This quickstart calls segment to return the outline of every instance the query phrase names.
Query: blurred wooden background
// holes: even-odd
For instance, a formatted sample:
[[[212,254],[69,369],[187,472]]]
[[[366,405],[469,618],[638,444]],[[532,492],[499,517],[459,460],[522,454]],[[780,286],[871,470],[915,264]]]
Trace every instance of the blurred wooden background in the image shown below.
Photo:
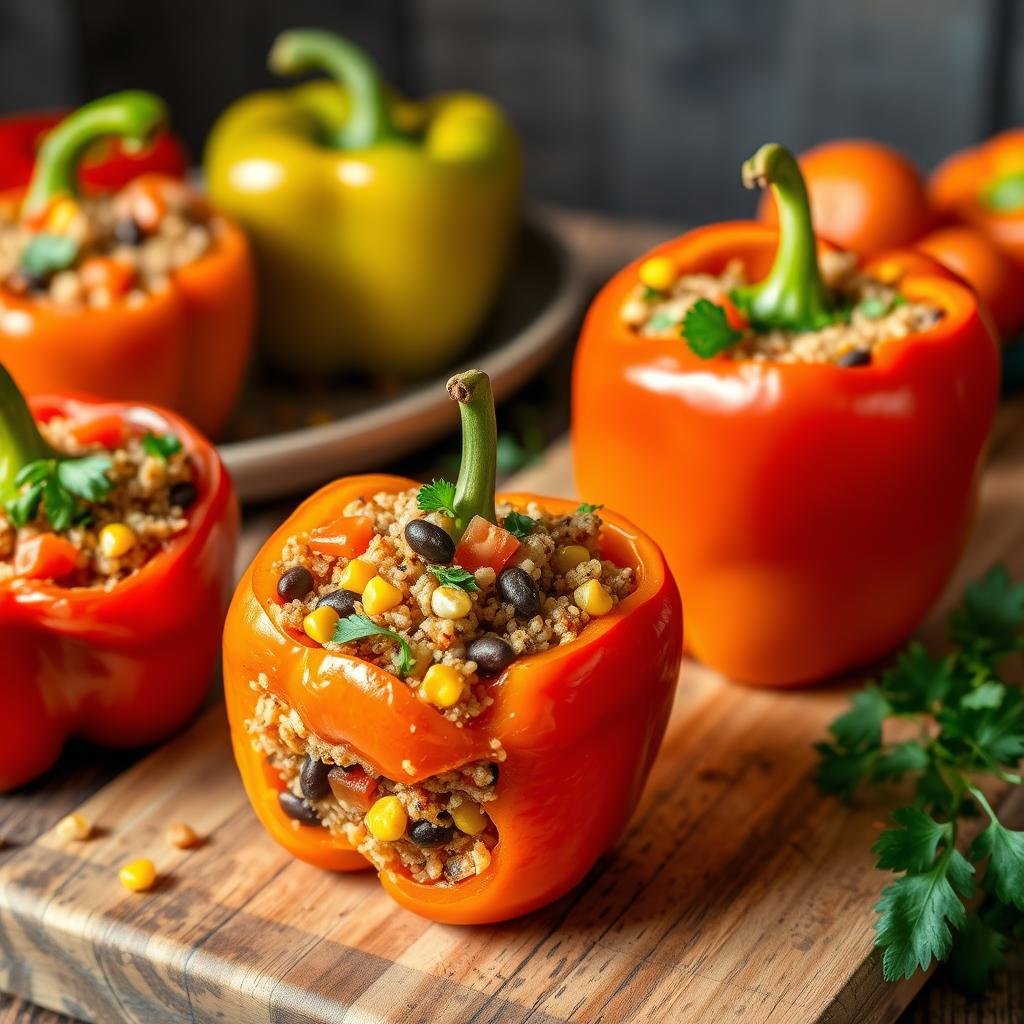
[[[176,122],[197,154],[216,113],[239,94],[274,82],[263,65],[273,35],[285,27],[315,25],[341,30],[369,48],[396,86],[414,93],[461,86],[486,91],[503,103],[527,140],[529,193],[537,199],[622,213],[697,221],[745,214],[753,206],[738,182],[738,165],[759,143],[775,138],[797,148],[840,135],[870,135],[898,145],[928,169],[944,155],[1001,127],[1024,121],[1024,0],[446,0],[0,0],[0,109],[72,103],[127,85],[151,88],[169,100]]]

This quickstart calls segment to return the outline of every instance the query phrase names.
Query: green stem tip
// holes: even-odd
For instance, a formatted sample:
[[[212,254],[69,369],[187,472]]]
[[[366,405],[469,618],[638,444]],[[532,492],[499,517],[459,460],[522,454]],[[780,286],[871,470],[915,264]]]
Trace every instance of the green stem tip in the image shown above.
[[[771,188],[778,212],[779,240],[774,262],[767,276],[756,284],[737,289],[737,296],[754,325],[763,328],[777,327],[799,331],[814,330],[834,321],[830,296],[820,274],[808,195],[802,174],[795,158],[786,148],[775,142],[763,146],[742,165],[743,184],[748,188]]]
[[[495,501],[496,478],[497,429],[493,396],[488,375],[481,370],[469,370],[454,376],[446,383],[449,397],[459,403],[462,431],[462,453],[454,500],[455,522],[457,538],[461,536],[474,516],[479,516],[492,523],[496,523]]]
[[[344,126],[328,135],[329,143],[339,149],[362,149],[371,147],[393,133],[381,78],[376,66],[364,51],[349,41],[331,32],[315,29],[296,29],[281,33],[273,43],[267,64],[274,73],[291,76],[313,71],[324,71],[348,91],[350,102],[350,112]]]
[[[139,90],[128,90],[109,95],[87,103],[70,114],[46,135],[39,150],[24,206],[25,213],[31,214],[42,211],[59,195],[78,195],[77,178],[78,165],[88,148],[101,138],[119,136],[138,146],[143,145],[167,120],[166,106],[160,98],[151,93]]]
[[[23,467],[38,459],[60,458],[59,454],[43,439],[25,399],[7,369],[0,363],[0,503],[16,498],[19,490],[14,480]]]

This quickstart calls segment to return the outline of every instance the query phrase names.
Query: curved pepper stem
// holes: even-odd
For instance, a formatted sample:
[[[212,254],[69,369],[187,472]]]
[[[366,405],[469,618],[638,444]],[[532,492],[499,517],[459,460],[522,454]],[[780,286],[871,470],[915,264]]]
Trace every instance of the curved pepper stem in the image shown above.
[[[167,120],[166,106],[160,98],[151,93],[139,90],[126,90],[87,103],[69,115],[47,134],[39,150],[24,206],[24,213],[31,215],[42,211],[59,195],[78,195],[77,175],[78,166],[86,150],[99,139],[118,135],[141,147]]]
[[[323,70],[348,91],[351,105],[348,118],[342,127],[327,137],[331,145],[339,149],[363,149],[371,147],[393,133],[384,94],[383,84],[376,66],[360,48],[334,33],[315,29],[295,29],[280,34],[273,44],[268,59],[269,68],[278,74],[295,75],[314,70]]]
[[[781,145],[772,143],[763,146],[742,166],[743,182],[747,188],[771,188],[777,206],[779,222],[779,241],[773,265],[767,276],[757,284],[737,289],[736,296],[754,326],[764,328],[778,327],[800,331],[815,330],[834,321],[829,293],[821,277],[817,259],[816,244],[806,187],[795,157]]]
[[[43,438],[23,396],[6,368],[0,363],[0,503],[17,498],[18,488],[15,479],[22,468],[32,462],[41,459],[60,458],[59,454]]]
[[[460,538],[475,515],[495,524],[497,430],[494,402],[488,375],[481,370],[469,370],[454,376],[446,383],[449,396],[459,403],[462,429],[462,456],[453,505],[455,513],[456,539]]]

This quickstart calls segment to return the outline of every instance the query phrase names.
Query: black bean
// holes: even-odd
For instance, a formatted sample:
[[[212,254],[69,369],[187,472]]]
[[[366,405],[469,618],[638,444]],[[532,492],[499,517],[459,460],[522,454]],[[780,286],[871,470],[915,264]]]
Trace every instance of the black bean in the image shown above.
[[[532,577],[520,567],[512,567],[502,571],[497,580],[497,591],[502,600],[513,605],[516,615],[523,618],[531,618],[539,612],[541,604],[540,593]]]
[[[192,482],[182,481],[173,484],[170,490],[170,501],[171,505],[186,509],[192,506],[198,497],[198,491]]]
[[[405,537],[408,544],[414,551],[431,564],[449,564],[455,555],[455,543],[447,532],[435,524],[423,519],[417,519],[409,522],[405,529]]]
[[[355,612],[355,602],[361,599],[361,595],[351,591],[340,589],[324,595],[317,601],[316,608],[326,606],[331,607],[342,617],[347,617]]]
[[[836,361],[836,365],[848,368],[863,366],[871,364],[872,360],[872,356],[870,350],[858,349],[853,349],[840,356]]]
[[[38,273],[22,269],[18,271],[18,275],[21,279],[25,291],[36,294],[47,292],[49,288],[50,275],[45,273]]]
[[[417,845],[421,847],[430,848],[442,846],[449,842],[454,834],[454,825],[447,825],[435,824],[425,819],[412,822],[408,832],[409,838]]]
[[[483,636],[471,641],[467,647],[467,658],[477,663],[481,674],[488,676],[495,676],[504,671],[516,658],[515,650],[504,640],[496,636]]]
[[[491,785],[496,785],[499,779],[499,775],[500,773],[498,764],[493,762],[489,764],[492,776]]]
[[[300,787],[307,800],[319,800],[326,797],[330,791],[328,781],[329,765],[308,755],[304,759],[300,771]]]
[[[113,234],[116,241],[124,245],[135,246],[141,242],[144,236],[142,229],[132,217],[124,217],[114,223]]]
[[[288,817],[306,824],[319,824],[319,818],[313,808],[304,800],[289,791],[285,790],[279,794],[279,803],[281,808]]]
[[[291,567],[283,572],[277,581],[277,592],[279,597],[286,602],[303,599],[311,592],[314,586],[314,578],[308,569],[300,565]]]

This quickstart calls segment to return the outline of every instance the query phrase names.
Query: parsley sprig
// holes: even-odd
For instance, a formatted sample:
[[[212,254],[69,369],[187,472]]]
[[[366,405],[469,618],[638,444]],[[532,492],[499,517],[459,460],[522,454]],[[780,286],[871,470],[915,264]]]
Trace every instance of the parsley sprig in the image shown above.
[[[877,903],[876,943],[883,951],[883,975],[891,982],[927,968],[933,959],[949,960],[953,979],[968,991],[982,991],[1012,945],[1024,943],[1024,834],[1003,825],[979,785],[985,779],[1021,785],[1020,763],[1024,756],[1024,690],[1001,676],[1000,667],[1008,655],[1024,649],[1024,584],[1014,584],[1004,567],[996,567],[969,587],[950,621],[951,653],[934,657],[918,644],[911,645],[883,677],[852,697],[852,708],[831,724],[832,741],[820,744],[819,786],[846,799],[861,785],[912,776],[915,784],[914,802],[892,813],[893,826],[882,832],[873,848],[879,868],[899,874]],[[988,822],[964,855],[958,849],[962,819],[980,815]],[[887,741],[884,734],[887,721],[905,719],[918,727],[916,738]],[[976,880],[980,883],[981,901],[970,910]]]
[[[468,592],[474,592],[479,590],[475,576],[463,567],[456,565],[450,566],[430,565],[426,568],[437,578],[439,585],[459,588]]]
[[[583,502],[578,505],[575,515],[592,514],[598,511],[605,506],[602,504],[598,504]]]
[[[396,664],[396,673],[403,678],[411,672],[415,664],[409,643],[401,634],[375,623],[365,615],[354,613],[342,619],[336,624],[333,641],[339,644],[348,644],[372,636],[382,636],[392,638],[398,645],[398,656]]]
[[[159,459],[165,463],[182,449],[182,443],[178,437],[170,433],[158,434],[147,432],[142,439],[142,445],[147,454]]]
[[[704,359],[712,358],[740,340],[743,333],[734,329],[728,322],[726,311],[722,306],[716,304],[705,298],[701,298],[688,310],[683,320],[682,335],[690,348],[695,354]]]
[[[14,525],[20,528],[34,520],[41,509],[44,517],[55,532],[65,531],[73,524],[87,523],[92,516],[83,502],[101,502],[107,497],[113,486],[108,474],[113,462],[105,455],[90,455],[73,459],[39,459],[24,465],[15,478],[15,485],[24,489],[18,496],[5,503],[6,512]]]
[[[531,517],[524,514],[518,513],[513,511],[507,514],[502,521],[502,525],[505,530],[521,541],[531,534],[537,525],[537,521]]]
[[[430,512],[440,512],[453,518],[455,514],[454,506],[456,489],[454,483],[441,479],[437,479],[430,483],[421,486],[417,495],[417,506],[420,510]]]

